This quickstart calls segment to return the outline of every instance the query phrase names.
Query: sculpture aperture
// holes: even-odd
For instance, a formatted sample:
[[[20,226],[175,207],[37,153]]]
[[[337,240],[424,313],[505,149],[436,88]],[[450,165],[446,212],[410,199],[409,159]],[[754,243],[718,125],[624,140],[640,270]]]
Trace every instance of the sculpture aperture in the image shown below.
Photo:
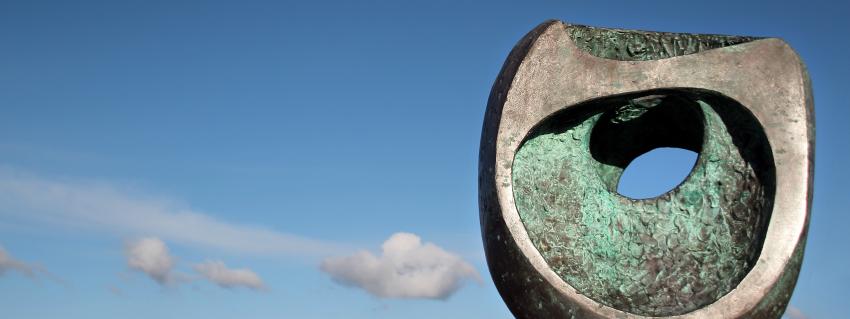
[[[782,40],[710,35],[696,35],[600,29],[548,21],[531,32],[514,48],[492,90],[482,136],[479,175],[482,230],[491,273],[506,303],[517,317],[557,317],[598,318],[613,317],[778,318],[784,310],[799,272],[809,213],[813,144],[812,105],[807,73],[795,53]],[[681,147],[700,153],[690,176],[675,189],[654,199],[633,200],[616,193],[618,178],[632,159],[656,147]]]

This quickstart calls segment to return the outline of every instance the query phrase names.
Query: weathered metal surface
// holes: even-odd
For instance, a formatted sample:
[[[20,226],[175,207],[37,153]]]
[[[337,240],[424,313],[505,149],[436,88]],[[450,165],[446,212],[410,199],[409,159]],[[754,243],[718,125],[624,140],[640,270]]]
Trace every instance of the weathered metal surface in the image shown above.
[[[632,30],[626,30],[599,28],[577,25],[571,25],[568,31],[573,42],[581,49],[595,56],[608,59],[627,61],[638,61],[655,60],[696,53],[707,50],[725,47],[760,39],[756,37],[717,35],[689,34],[662,32],[652,32]]]
[[[595,101],[591,114],[563,114],[545,122],[528,137],[516,154],[513,166],[513,187],[518,212],[534,245],[555,272],[579,292],[603,304],[633,313],[654,316],[686,313],[715,301],[733,289],[747,273],[758,257],[771,207],[774,188],[772,160],[767,143],[754,121],[729,113],[736,105],[715,97],[715,108],[706,102],[711,95],[673,91],[667,95],[650,94],[657,104],[648,109],[634,102]],[[701,154],[690,176],[672,191],[653,199],[636,200],[617,195],[616,184],[626,165],[637,156],[658,146],[683,146]],[[727,129],[730,127],[747,127],[746,133]]]
[[[779,318],[792,292],[802,258],[810,203],[813,144],[812,100],[806,71],[797,56],[782,40],[599,29],[550,21],[530,32],[512,51],[491,92],[482,135],[479,174],[482,232],[492,276],[512,313],[521,318],[633,318],[656,317],[687,318]],[[639,201],[616,194],[616,185],[624,167],[638,155],[661,146],[681,147],[700,153],[696,166],[682,185],[659,197]]]

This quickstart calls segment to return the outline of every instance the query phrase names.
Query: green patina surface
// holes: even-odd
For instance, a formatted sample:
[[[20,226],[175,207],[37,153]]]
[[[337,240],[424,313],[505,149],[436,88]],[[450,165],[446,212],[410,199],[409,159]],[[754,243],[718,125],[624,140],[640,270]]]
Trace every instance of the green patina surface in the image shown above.
[[[729,46],[759,39],[755,37],[697,34],[670,33],[600,28],[578,25],[573,25],[568,29],[572,40],[583,50],[599,57],[610,59],[628,61],[637,61],[654,60],[696,53],[701,51]]]
[[[702,100],[692,104],[703,117],[704,132],[699,158],[689,177],[675,189],[656,198],[641,200],[626,198],[616,193],[616,186],[624,167],[601,163],[590,153],[593,128],[604,118],[615,124],[638,120],[658,103],[655,96],[645,96],[620,107],[603,108],[567,122],[550,119],[539,126],[525,141],[515,155],[512,178],[516,207],[533,243],[553,270],[580,293],[611,307],[640,315],[659,316],[682,314],[712,303],[733,289],[749,271],[759,254],[772,200],[771,190],[759,181],[757,169],[748,161],[716,109]],[[615,112],[606,118],[604,112]]]

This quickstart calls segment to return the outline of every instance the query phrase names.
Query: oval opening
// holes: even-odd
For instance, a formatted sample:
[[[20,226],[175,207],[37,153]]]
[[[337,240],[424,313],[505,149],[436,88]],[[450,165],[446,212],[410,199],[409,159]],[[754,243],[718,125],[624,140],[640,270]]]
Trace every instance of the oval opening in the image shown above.
[[[683,182],[688,176],[694,167],[698,156],[696,152],[680,148],[663,147],[654,149],[639,156],[628,164],[619,180],[617,187],[617,192],[622,195],[634,199],[645,199],[657,197],[670,191]]]
[[[692,89],[659,89],[590,101],[567,108],[543,120],[528,134],[515,154],[511,172],[516,209],[530,239],[548,266],[577,291],[604,305],[641,316],[661,317],[685,314],[715,302],[735,288],[758,260],[771,215],[775,193],[775,169],[770,146],[758,121],[738,102],[715,92]]]

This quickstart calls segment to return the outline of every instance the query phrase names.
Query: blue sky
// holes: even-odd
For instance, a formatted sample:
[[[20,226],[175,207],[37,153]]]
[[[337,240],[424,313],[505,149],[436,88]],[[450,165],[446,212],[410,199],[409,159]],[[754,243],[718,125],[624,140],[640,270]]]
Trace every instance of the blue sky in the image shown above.
[[[550,18],[589,25],[665,31],[782,37],[796,49],[809,68],[815,92],[817,131],[815,194],[807,252],[792,304],[811,318],[848,318],[843,311],[850,282],[850,258],[847,254],[850,196],[846,164],[850,158],[850,100],[845,96],[848,76],[847,1],[596,2],[435,1],[308,1],[288,4],[280,1],[2,1],[0,9],[0,188],[0,246],[34,276],[10,269],[0,276],[0,316],[7,318],[435,318],[510,318],[488,275],[480,239],[477,202],[477,154],[484,109],[491,84],[513,44],[538,23]],[[380,249],[385,240],[454,265],[450,285],[429,293],[420,291],[406,297],[392,288],[357,289],[363,282],[321,266],[325,257],[341,258],[363,248],[371,252],[360,259],[392,262]],[[163,258],[171,263],[132,266],[133,246]],[[226,264],[225,279],[197,270],[198,265],[215,265],[218,260]],[[647,159],[648,176],[683,174]],[[661,178],[646,178],[634,191],[667,187]],[[244,284],[247,271],[262,279],[263,290]],[[661,159],[687,161],[691,155],[673,152],[659,155]],[[406,235],[387,240],[399,231],[418,235],[423,244]],[[151,275],[164,271],[169,279],[159,284]]]

